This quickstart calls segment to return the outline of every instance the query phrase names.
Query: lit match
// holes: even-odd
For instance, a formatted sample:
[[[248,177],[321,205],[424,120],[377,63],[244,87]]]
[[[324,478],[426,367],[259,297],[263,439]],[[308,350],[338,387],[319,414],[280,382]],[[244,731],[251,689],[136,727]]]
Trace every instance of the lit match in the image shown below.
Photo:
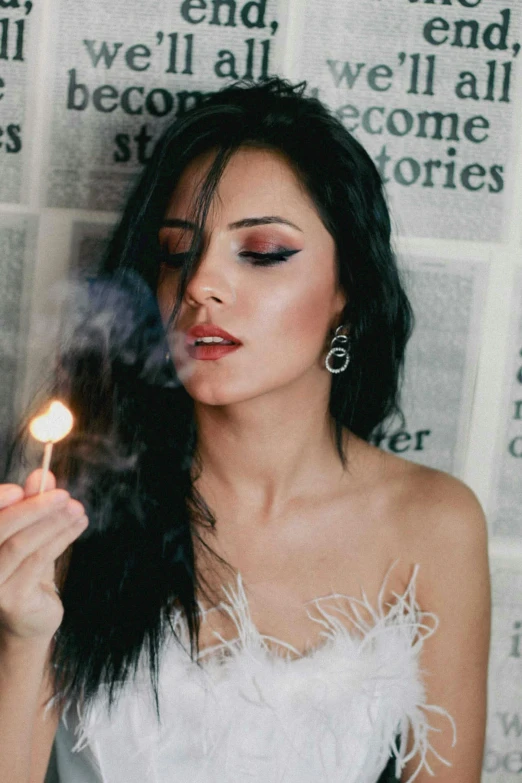
[[[42,473],[39,491],[39,495],[43,492],[47,474],[49,470],[53,446],[57,442],[61,440],[71,431],[73,424],[73,418],[71,413],[67,407],[58,401],[52,401],[47,412],[35,418],[30,422],[29,427],[32,436],[37,440],[45,444],[42,465]]]

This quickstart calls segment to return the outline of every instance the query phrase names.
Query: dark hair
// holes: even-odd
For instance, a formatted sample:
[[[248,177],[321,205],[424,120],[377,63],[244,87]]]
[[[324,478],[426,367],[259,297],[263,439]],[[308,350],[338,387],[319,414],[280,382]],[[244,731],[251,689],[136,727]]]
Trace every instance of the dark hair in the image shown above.
[[[102,681],[110,685],[110,702],[146,650],[157,703],[158,652],[171,627],[170,616],[175,603],[182,608],[190,634],[192,658],[196,650],[199,625],[196,595],[207,586],[195,562],[195,538],[200,540],[200,525],[213,529],[214,516],[194,487],[194,467],[198,465],[192,400],[175,376],[175,370],[161,365],[166,343],[155,299],[160,255],[158,232],[171,194],[184,169],[197,155],[213,150],[216,155],[199,193],[196,213],[198,226],[204,224],[219,179],[232,154],[244,145],[275,150],[285,156],[308,192],[337,248],[338,280],[349,298],[342,322],[350,324],[350,363],[347,371],[332,376],[330,407],[340,459],[345,463],[342,441],[344,427],[366,440],[389,416],[399,413],[398,392],[404,353],[413,318],[390,244],[390,219],[379,174],[365,150],[319,100],[304,95],[306,84],[294,86],[278,78],[255,84],[242,82],[202,97],[201,103],[168,127],[130,198],[105,256],[100,281],[91,284],[90,304],[116,312],[122,300],[132,315],[130,328],[114,317],[108,336],[97,331],[92,317],[83,321],[75,337],[61,352],[54,391],[71,406],[76,418],[75,434],[60,445],[53,468],[61,483],[86,505],[91,527],[72,547],[63,590],[64,619],[55,639],[53,655],[57,691],[65,697],[92,699]],[[197,238],[181,271],[177,309],[198,258]]]

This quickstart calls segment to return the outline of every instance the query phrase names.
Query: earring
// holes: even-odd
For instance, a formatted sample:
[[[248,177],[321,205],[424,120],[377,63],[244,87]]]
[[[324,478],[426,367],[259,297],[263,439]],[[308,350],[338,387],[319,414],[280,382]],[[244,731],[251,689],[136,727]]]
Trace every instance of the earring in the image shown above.
[[[342,329],[346,328],[343,324],[336,329],[333,339],[332,339],[330,349],[325,360],[325,365],[330,373],[339,373],[344,371],[348,366],[350,359],[350,355],[348,349],[334,344],[339,343],[348,343],[349,339],[347,335],[340,333]],[[329,362],[334,356],[344,360],[341,367],[335,368],[331,366]]]

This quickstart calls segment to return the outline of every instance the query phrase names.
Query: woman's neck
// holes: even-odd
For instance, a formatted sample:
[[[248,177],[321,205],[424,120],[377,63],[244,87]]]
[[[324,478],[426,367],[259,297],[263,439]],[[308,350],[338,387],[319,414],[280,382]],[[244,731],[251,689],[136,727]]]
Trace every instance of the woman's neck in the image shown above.
[[[202,470],[197,482],[198,489],[211,504],[217,500],[223,500],[251,512],[250,518],[268,523],[276,519],[292,500],[309,495],[311,488],[341,481],[343,469],[335,444],[331,417],[328,412],[328,396],[323,393],[312,394],[309,389],[281,389],[244,402],[226,406],[212,406],[195,403],[195,410],[198,438],[198,449]]]

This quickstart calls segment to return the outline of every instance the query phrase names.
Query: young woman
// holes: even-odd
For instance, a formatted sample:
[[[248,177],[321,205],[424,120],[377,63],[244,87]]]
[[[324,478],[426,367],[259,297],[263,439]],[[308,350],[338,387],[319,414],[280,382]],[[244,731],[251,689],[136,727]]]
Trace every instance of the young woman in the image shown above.
[[[322,104],[279,78],[260,84],[237,84],[211,96],[168,128],[127,206],[109,248],[100,279],[91,282],[71,339],[61,352],[54,392],[74,410],[76,429],[58,450],[47,492],[37,497],[39,471],[31,473],[24,488],[5,483],[0,489],[0,682],[1,778],[16,783],[43,782],[54,735],[60,775],[64,783],[277,782],[377,783],[386,767],[402,781],[480,783],[485,726],[490,612],[486,525],[473,492],[449,475],[410,463],[373,447],[371,437],[398,408],[398,382],[412,318],[390,245],[390,223],[379,176],[368,155]]]

